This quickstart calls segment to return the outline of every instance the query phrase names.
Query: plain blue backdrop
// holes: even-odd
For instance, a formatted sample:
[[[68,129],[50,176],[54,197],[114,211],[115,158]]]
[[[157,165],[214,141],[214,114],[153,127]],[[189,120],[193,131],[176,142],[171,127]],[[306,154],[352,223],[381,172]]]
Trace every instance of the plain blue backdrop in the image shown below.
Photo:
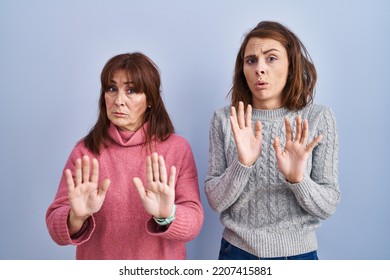
[[[331,107],[336,115],[340,139],[339,171],[342,200],[334,216],[322,223],[319,233],[319,259],[390,259],[389,153],[390,59],[390,2],[385,0],[355,1],[336,0],[320,1],[267,1],[257,0],[127,1],[123,0],[95,1],[44,1],[0,0],[0,134],[0,259],[74,259],[75,248],[71,246],[60,247],[49,238],[45,222],[45,213],[56,192],[63,167],[75,142],[87,133],[96,120],[99,91],[99,74],[105,62],[114,55],[125,52],[140,51],[152,58],[161,69],[164,99],[178,133],[190,140],[198,168],[200,189],[205,212],[205,222],[199,237],[188,244],[188,259],[217,259],[222,229],[217,214],[209,208],[203,189],[208,161],[208,132],[212,111],[228,103],[225,98],[231,86],[235,57],[245,32],[262,20],[276,20],[290,27],[306,45],[315,63],[319,75],[315,102]]]

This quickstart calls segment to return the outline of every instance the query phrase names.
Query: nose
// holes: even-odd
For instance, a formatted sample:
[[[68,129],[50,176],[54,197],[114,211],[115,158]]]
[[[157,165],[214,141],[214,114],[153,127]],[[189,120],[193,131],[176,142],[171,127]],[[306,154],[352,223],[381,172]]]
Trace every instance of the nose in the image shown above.
[[[120,106],[124,105],[124,96],[125,98],[124,94],[125,95],[120,89],[117,95],[115,100],[115,104],[118,106]]]
[[[264,64],[260,61],[258,63],[257,62],[256,73],[258,76],[266,74],[265,73],[265,68]]]

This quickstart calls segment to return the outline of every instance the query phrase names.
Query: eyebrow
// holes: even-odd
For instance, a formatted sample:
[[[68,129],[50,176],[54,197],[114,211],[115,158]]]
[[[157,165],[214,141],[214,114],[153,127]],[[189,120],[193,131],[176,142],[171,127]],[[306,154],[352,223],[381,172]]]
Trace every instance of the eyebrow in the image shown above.
[[[130,84],[134,84],[134,82],[132,81],[127,81],[129,82],[125,82],[124,84],[129,85]],[[112,79],[111,79],[110,82],[116,84],[118,83],[114,80]]]
[[[281,51],[275,48],[272,48],[264,51],[262,51],[262,54],[266,54],[273,51],[276,51],[280,53]],[[257,57],[256,56],[255,54],[250,54],[246,56],[245,55],[244,59],[253,58]]]
[[[272,51],[276,51],[279,52],[281,51],[275,48],[272,48],[268,50],[261,52],[264,54],[268,53]]]

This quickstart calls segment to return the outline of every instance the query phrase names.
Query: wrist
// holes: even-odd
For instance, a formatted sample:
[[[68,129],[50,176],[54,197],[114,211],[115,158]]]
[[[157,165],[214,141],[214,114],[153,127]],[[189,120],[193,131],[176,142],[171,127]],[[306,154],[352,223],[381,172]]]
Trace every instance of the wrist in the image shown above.
[[[68,229],[71,236],[79,232],[83,225],[86,220],[90,217],[89,215],[81,217],[77,217],[72,210],[69,213],[67,223]]]
[[[300,177],[295,177],[287,178],[286,176],[286,181],[291,184],[296,184],[302,182],[304,178],[304,176]]]
[[[254,165],[255,161],[246,161],[242,159],[238,159],[239,163],[243,166],[248,167],[252,167],[250,166]]]
[[[73,209],[71,209],[68,216],[68,220],[72,220],[70,221],[77,223],[82,223],[90,217],[91,215],[78,216],[71,210]]]
[[[170,224],[174,221],[176,212],[176,206],[174,203],[171,215],[167,218],[159,218],[153,217],[153,218],[157,224],[161,225],[161,226],[165,225],[169,225]]]

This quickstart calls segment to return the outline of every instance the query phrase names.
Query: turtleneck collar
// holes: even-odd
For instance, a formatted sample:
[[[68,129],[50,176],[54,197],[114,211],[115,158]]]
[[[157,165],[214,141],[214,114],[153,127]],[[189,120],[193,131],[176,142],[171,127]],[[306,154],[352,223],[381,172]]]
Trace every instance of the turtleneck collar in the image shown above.
[[[119,145],[120,146],[127,147],[139,145],[144,144],[146,141],[146,132],[148,124],[146,123],[142,126],[136,131],[126,131],[120,130],[117,126],[110,122],[110,126],[108,130],[108,133],[113,142]]]

